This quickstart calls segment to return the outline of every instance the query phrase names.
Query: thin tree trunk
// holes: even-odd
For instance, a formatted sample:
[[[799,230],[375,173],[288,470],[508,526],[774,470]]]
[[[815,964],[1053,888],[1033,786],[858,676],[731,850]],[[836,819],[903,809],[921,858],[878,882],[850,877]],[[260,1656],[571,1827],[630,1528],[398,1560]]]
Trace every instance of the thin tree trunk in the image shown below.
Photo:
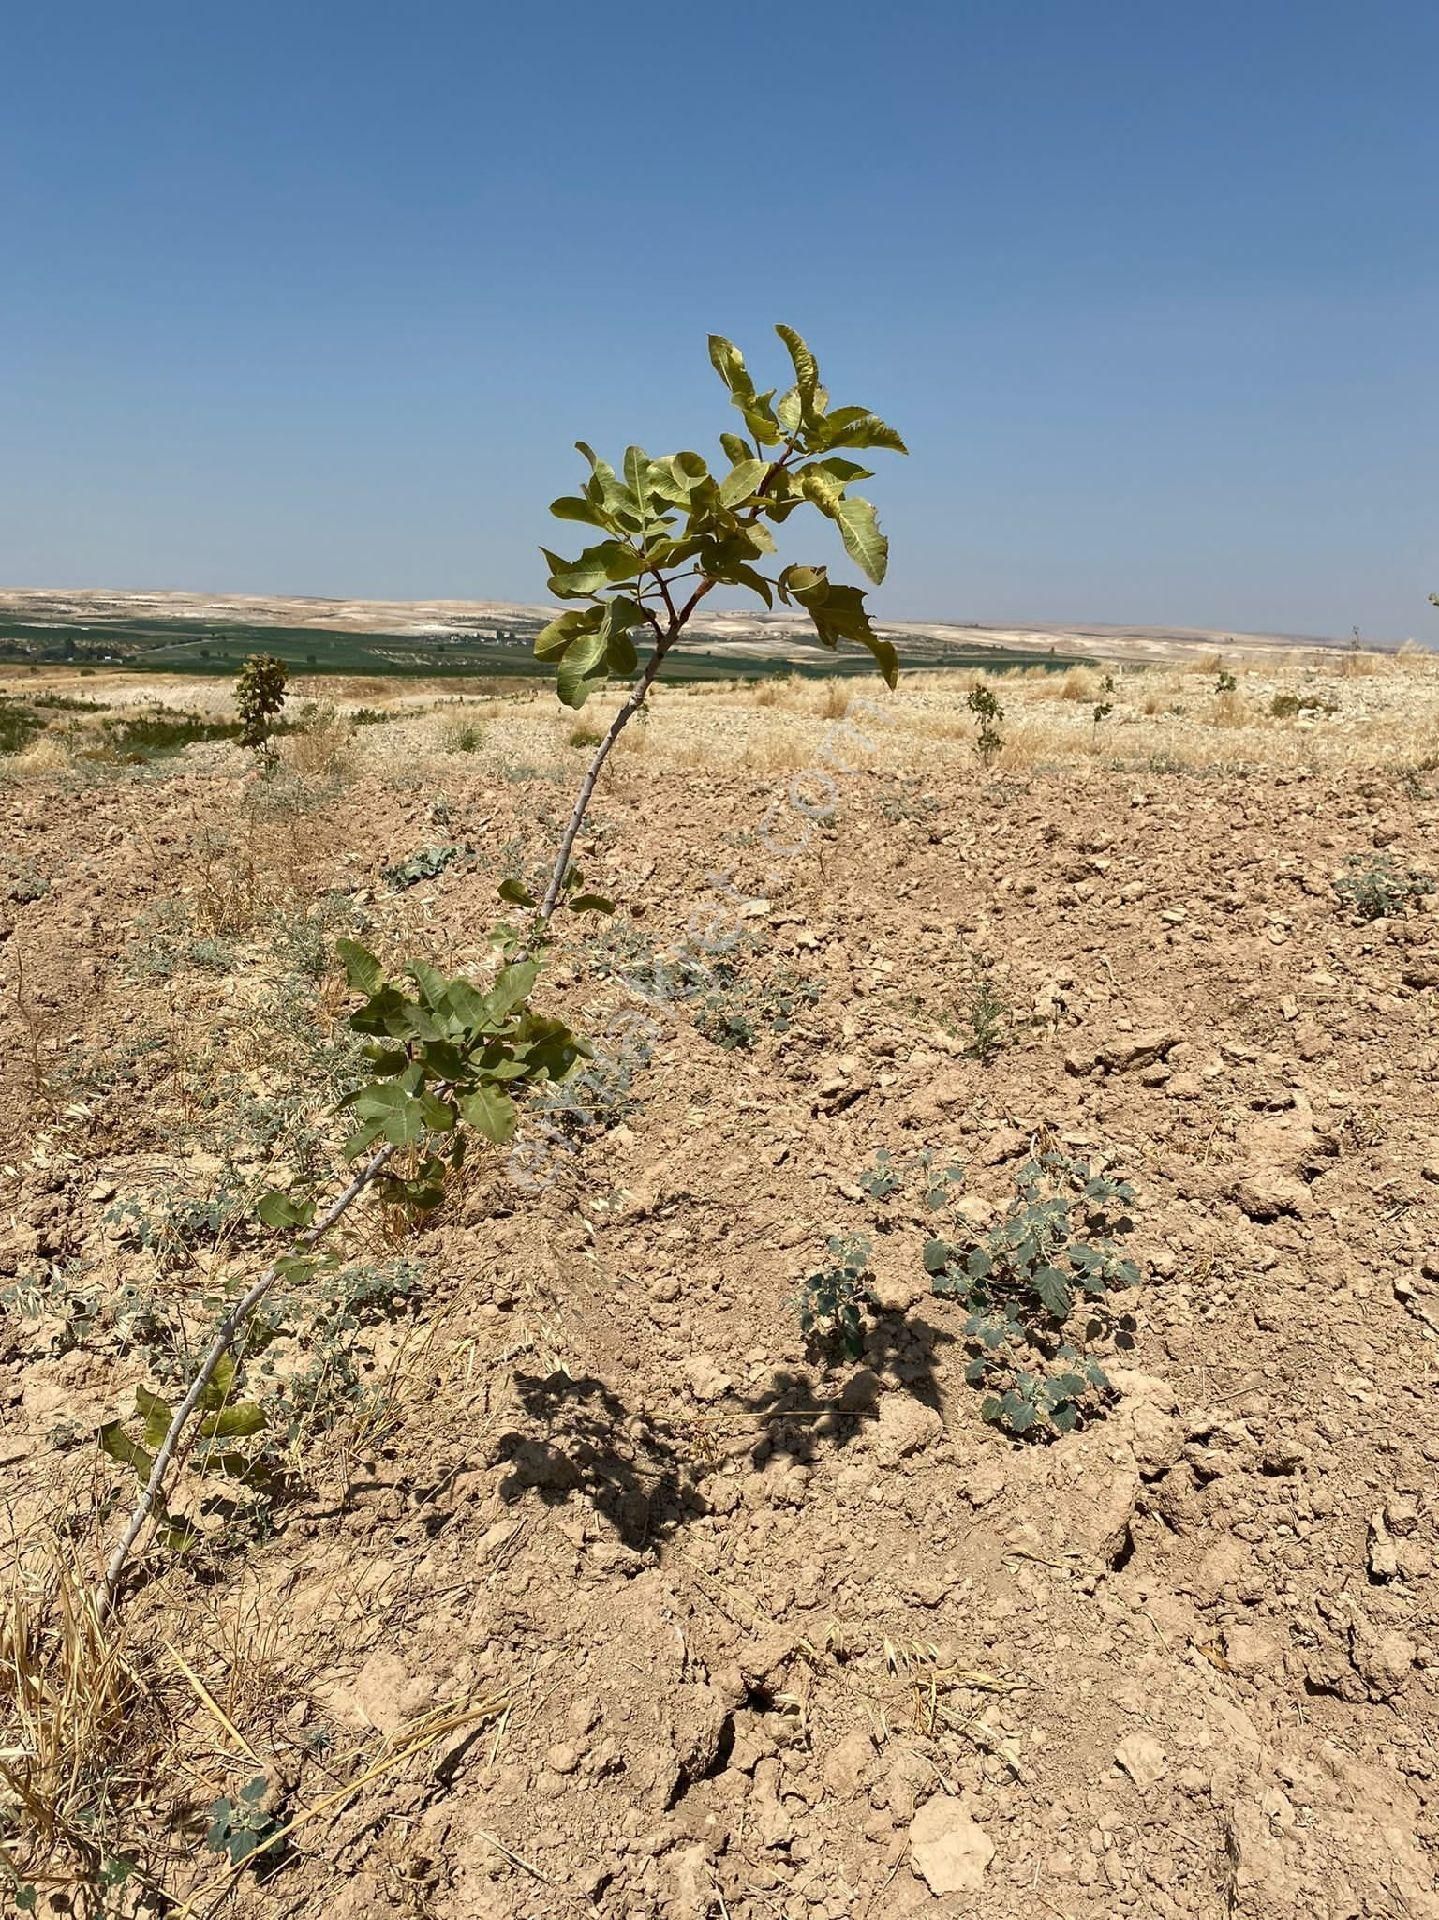
[[[273,1262],[235,1303],[221,1322],[186,1393],[175,1410],[168,1429],[156,1453],[148,1479],[123,1534],[107,1564],[96,1598],[102,1615],[112,1609],[131,1553],[151,1514],[162,1501],[164,1482],[186,1425],[195,1412],[222,1359],[231,1350],[241,1329],[280,1277],[278,1262]],[[305,1249],[315,1244],[338,1221],[383,1168],[395,1150],[388,1144],[374,1155],[309,1230],[298,1237],[297,1246]]]

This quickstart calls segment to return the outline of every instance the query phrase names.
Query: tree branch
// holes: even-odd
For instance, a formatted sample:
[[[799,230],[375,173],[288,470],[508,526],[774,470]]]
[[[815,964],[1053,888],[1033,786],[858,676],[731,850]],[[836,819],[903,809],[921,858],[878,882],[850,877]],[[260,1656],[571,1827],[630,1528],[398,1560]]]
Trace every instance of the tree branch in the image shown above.
[[[280,1277],[279,1261],[273,1262],[230,1309],[221,1322],[186,1393],[175,1410],[168,1429],[156,1453],[148,1479],[123,1534],[109,1560],[95,1598],[102,1616],[112,1610],[131,1552],[156,1507],[162,1505],[163,1485],[186,1426],[195,1412],[222,1359],[231,1350],[241,1329]],[[298,1248],[310,1248],[335,1225],[389,1161],[396,1149],[386,1144],[357,1173],[320,1218],[295,1241]]]
[[[687,612],[659,636],[653,653],[608,727],[591,759],[557,851],[549,883],[537,913],[537,926],[547,926],[556,909],[571,860],[575,841],[582,825],[601,771],[618,737],[635,713],[643,706],[664,658],[679,637]]]

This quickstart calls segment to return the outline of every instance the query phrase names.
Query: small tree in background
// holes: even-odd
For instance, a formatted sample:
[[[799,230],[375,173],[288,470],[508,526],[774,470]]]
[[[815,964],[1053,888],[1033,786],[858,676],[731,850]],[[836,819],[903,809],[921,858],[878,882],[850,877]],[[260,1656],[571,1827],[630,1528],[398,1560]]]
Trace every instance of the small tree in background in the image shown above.
[[[966,704],[976,718],[978,726],[975,747],[983,765],[987,770],[1003,746],[1003,738],[998,726],[1004,715],[1004,709],[996,694],[982,681],[977,681],[970,689]]]
[[[236,680],[233,698],[242,726],[240,745],[263,752],[268,752],[272,731],[271,721],[282,709],[286,699],[287,674],[284,662],[266,653],[247,657]]]

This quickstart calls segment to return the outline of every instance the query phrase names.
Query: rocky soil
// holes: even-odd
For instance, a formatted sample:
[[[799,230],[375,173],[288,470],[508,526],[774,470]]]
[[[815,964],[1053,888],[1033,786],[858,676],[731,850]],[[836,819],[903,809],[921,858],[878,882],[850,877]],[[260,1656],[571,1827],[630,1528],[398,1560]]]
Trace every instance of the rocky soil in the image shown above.
[[[824,793],[781,776],[627,764],[601,798],[586,874],[619,902],[614,928],[566,935],[551,1000],[606,1041],[602,1097],[526,1169],[499,1156],[468,1173],[436,1220],[404,1239],[372,1220],[353,1253],[414,1263],[415,1297],[362,1330],[362,1397],[315,1438],[259,1534],[208,1517],[205,1555],[176,1564],[156,1546],[131,1607],[134,1654],[167,1638],[224,1721],[163,1660],[171,1775],[115,1789],[115,1844],[199,1912],[227,1893],[243,1914],[421,1915],[440,1920],[863,1920],[886,1915],[1172,1920],[1418,1920],[1439,1914],[1436,1337],[1439,1333],[1439,918],[1421,897],[1402,915],[1361,923],[1332,888],[1351,855],[1433,872],[1439,807],[1430,785],[1366,771],[1116,772],[1091,762],[985,779],[962,743],[932,743],[914,774],[841,770]],[[541,857],[563,789],[446,760],[441,775],[368,765],[267,812],[229,749],[154,773],[11,784],[3,936],[2,1448],[18,1581],[61,1523],[91,1566],[132,1491],[92,1446],[98,1422],[127,1410],[153,1356],[115,1306],[127,1286],[197,1320],[205,1294],[254,1260],[242,1231],[179,1253],[136,1223],[227,1165],[204,1100],[223,1072],[265,1098],[306,1078],[276,1035],[274,915],[358,928],[379,947],[482,963],[498,875]],[[999,1214],[1037,1138],[1101,1159],[1137,1185],[1137,1345],[1111,1368],[1119,1404],[1065,1439],[1026,1447],[985,1425],[964,1370],[963,1312],[928,1291],[922,1210],[859,1184],[880,1150],[962,1166],[958,1222],[977,1233]],[[793,1301],[835,1232],[867,1236],[875,1281],[862,1356],[807,1348]],[[262,1775],[277,1822],[299,1821],[276,1870],[235,1872],[203,1842],[210,1803]],[[967,1010],[982,971],[1009,1005],[996,1057],[971,1058]],[[340,1015],[344,993],[322,964],[306,973],[290,1029]],[[662,985],[684,954],[734,959],[723,993]],[[403,891],[384,872],[439,840],[463,854]],[[251,1171],[286,1161],[284,1138],[239,1154]]]

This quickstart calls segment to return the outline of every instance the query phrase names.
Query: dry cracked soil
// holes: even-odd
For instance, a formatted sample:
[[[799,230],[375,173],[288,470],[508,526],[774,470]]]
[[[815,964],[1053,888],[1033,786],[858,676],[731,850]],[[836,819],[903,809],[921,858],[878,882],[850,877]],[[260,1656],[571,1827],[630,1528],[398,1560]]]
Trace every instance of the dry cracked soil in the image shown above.
[[[185,1483],[204,1544],[178,1558],[151,1540],[114,1650],[124,1725],[96,1724],[48,1841],[15,1783],[42,1790],[34,1730],[5,1749],[7,1857],[43,1912],[413,1915],[442,1920],[879,1920],[879,1916],[1194,1920],[1433,1920],[1439,1817],[1435,1363],[1439,1316],[1439,924],[1429,895],[1365,923],[1333,889],[1350,857],[1432,872],[1439,805],[1427,783],[1345,765],[1152,770],[1075,758],[989,776],[953,741],[905,772],[847,763],[827,786],[793,772],[618,760],[582,857],[618,914],[565,930],[544,997],[604,1041],[584,1092],[529,1127],[530,1159],[480,1156],[425,1225],[366,1215],[345,1252],[373,1281],[323,1317],[276,1327],[274,1372],[248,1359],[254,1391],[277,1394],[274,1494],[253,1504]],[[15,1620],[68,1592],[58,1563],[91,1575],[134,1490],[93,1439],[146,1382],[172,1385],[213,1300],[258,1258],[241,1195],[335,1137],[316,1085],[354,1071],[335,1035],[346,997],[325,953],[334,932],[483,969],[497,877],[541,862],[569,789],[548,772],[399,754],[259,781],[225,745],[156,768],[40,771],[5,787],[1,1428]],[[1022,1444],[981,1419],[958,1305],[930,1292],[924,1206],[862,1184],[879,1156],[958,1167],[950,1233],[977,1236],[1002,1215],[1036,1141],[1102,1162],[1135,1184],[1135,1345],[1109,1362],[1116,1403],[1050,1444]],[[861,1354],[806,1343],[794,1309],[799,1286],[837,1234],[864,1236],[872,1275]],[[216,1805],[249,1806],[259,1848],[234,1867],[214,1823]],[[1002,1006],[992,1057],[976,1058],[967,1014],[982,977]],[[54,1618],[9,1633],[53,1674]],[[434,847],[453,851],[428,875],[400,871]]]

